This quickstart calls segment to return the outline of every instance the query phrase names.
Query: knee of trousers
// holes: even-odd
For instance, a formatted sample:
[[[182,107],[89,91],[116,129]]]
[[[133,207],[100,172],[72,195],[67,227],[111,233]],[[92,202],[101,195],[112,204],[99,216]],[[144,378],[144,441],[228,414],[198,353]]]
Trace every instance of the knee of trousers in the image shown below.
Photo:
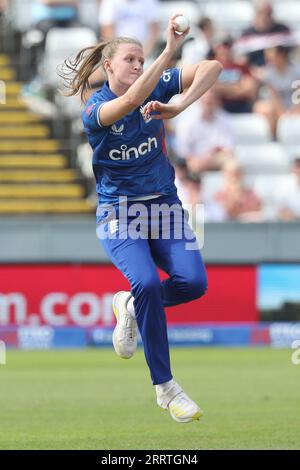
[[[132,293],[135,299],[140,296],[161,296],[161,285],[160,280],[158,276],[148,276],[138,280],[132,287]]]
[[[207,281],[206,277],[202,277],[196,276],[195,277],[187,278],[181,281],[182,289],[183,292],[185,292],[185,297],[187,301],[194,300],[203,296],[207,290]]]

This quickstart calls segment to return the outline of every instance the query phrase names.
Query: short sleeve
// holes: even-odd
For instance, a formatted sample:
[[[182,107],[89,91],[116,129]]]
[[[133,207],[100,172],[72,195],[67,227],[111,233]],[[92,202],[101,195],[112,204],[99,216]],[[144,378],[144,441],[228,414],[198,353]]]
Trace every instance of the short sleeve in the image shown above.
[[[176,68],[171,68],[173,69],[168,69],[164,71],[155,89],[155,98],[163,102],[168,102],[173,96],[182,92],[182,69]]]
[[[82,114],[82,119],[84,126],[84,128],[94,130],[104,128],[101,123],[100,120],[100,116],[99,114],[101,107],[107,102],[103,101],[98,101],[100,102],[95,102],[87,105]]]

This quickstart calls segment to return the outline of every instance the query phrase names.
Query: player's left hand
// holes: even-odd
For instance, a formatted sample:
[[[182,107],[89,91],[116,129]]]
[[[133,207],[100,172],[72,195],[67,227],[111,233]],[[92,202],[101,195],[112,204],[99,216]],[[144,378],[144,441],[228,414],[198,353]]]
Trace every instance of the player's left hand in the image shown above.
[[[158,101],[149,101],[145,106],[143,110],[144,114],[147,115],[151,115],[152,120],[153,119],[170,119],[174,117],[180,113],[180,109],[177,105],[173,103],[169,103],[165,104]]]

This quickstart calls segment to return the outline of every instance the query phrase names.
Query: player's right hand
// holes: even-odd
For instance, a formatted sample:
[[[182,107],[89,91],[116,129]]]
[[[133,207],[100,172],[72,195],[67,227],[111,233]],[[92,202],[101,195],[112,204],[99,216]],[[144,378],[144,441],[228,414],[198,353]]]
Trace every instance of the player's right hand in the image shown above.
[[[181,34],[176,33],[176,24],[173,20],[178,16],[182,15],[182,13],[177,13],[171,17],[168,24],[167,33],[167,39],[166,50],[167,50],[171,52],[175,52],[179,46],[181,46],[184,40],[189,33],[190,29],[189,27],[184,33],[179,33]]]

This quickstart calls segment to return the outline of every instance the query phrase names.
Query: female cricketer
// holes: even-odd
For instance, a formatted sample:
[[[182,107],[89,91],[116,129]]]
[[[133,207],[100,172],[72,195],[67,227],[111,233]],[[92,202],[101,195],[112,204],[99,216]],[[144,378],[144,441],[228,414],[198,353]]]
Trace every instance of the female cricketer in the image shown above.
[[[189,225],[174,183],[174,170],[167,157],[164,139],[165,133],[163,119],[169,119],[177,115],[202,96],[216,81],[222,68],[219,62],[212,60],[177,68],[167,68],[177,50],[190,30],[178,35],[174,15],[168,22],[166,47],[147,70],[143,70],[144,56],[141,44],[135,39],[119,37],[80,51],[74,60],[65,61],[69,71],[65,78],[70,90],[69,95],[80,94],[83,101],[89,89],[89,78],[100,66],[108,79],[101,88],[88,99],[82,114],[84,128],[93,151],[93,168],[99,200],[97,211],[97,236],[113,263],[130,282],[131,292],[120,291],[113,297],[113,309],[117,322],[113,335],[113,342],[116,353],[123,358],[131,358],[137,347],[137,329],[141,334],[145,356],[156,393],[157,404],[164,409],[168,409],[173,419],[179,422],[190,422],[199,419],[203,413],[201,409],[182,389],[174,380],[171,372],[165,312],[163,308],[191,301],[202,296],[207,288],[206,273],[199,249],[187,249],[187,242],[197,241]],[[161,268],[170,276],[161,282],[156,268]],[[172,96],[184,92],[175,103],[168,103]],[[154,206],[163,208],[161,214],[153,213]],[[183,228],[181,237],[176,235],[176,227]],[[139,230],[133,230],[136,220],[140,222]],[[134,209],[139,206],[139,217]]]

